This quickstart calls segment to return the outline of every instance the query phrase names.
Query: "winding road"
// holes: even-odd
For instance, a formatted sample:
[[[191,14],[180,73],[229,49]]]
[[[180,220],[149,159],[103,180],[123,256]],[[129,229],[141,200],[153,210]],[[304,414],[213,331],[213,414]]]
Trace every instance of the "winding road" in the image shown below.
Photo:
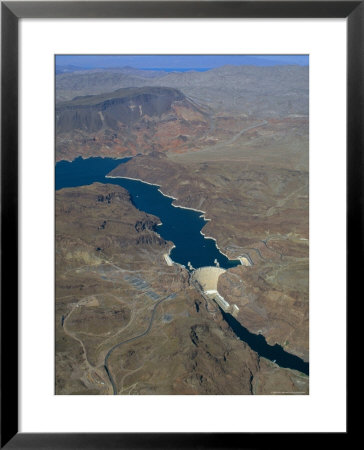
[[[155,312],[160,303],[161,303],[171,297],[171,295],[168,296],[158,301],[153,308],[151,318],[148,326],[146,330],[141,334],[123,341],[113,346],[108,352],[105,357],[104,363],[104,367],[109,379],[113,389],[113,395],[117,395],[117,388],[114,381],[109,368],[108,363],[109,358],[114,350],[122,345],[130,342],[140,338],[148,334],[149,333],[153,323],[155,315]]]

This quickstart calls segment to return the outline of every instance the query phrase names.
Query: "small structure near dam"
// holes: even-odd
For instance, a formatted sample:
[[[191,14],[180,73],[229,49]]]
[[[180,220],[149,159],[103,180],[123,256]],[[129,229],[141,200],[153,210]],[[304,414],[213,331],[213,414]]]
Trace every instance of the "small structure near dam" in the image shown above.
[[[166,253],[163,255],[166,262],[168,266],[173,266],[173,262],[169,255]]]
[[[227,271],[219,267],[208,266],[197,269],[192,273],[191,280],[192,284],[196,286],[204,295],[213,300],[226,312],[230,311],[231,308],[229,303],[218,293],[217,287],[219,276],[223,273]]]

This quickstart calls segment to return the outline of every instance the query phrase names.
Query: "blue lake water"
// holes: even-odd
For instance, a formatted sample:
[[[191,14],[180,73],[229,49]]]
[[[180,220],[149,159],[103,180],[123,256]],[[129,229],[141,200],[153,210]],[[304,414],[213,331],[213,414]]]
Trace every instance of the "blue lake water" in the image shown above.
[[[62,161],[56,164],[56,190],[68,187],[74,187],[91,184],[96,182],[120,185],[129,191],[133,204],[140,210],[159,217],[163,223],[155,229],[165,240],[172,241],[175,246],[170,253],[171,260],[187,267],[189,261],[194,268],[206,266],[213,266],[216,259],[222,268],[230,268],[241,264],[239,260],[230,260],[217,249],[215,240],[202,236],[201,231],[206,222],[201,212],[172,206],[173,199],[162,194],[157,186],[139,181],[122,178],[106,178],[106,175],[118,165],[127,162],[130,158],[121,159],[101,158],[90,158],[86,159],[78,158],[72,162]]]
[[[85,159],[79,157],[71,162],[65,161],[61,161],[56,164],[55,171],[55,186],[56,190],[69,187],[76,187],[85,185],[89,185],[95,182],[105,183],[109,181],[105,177],[109,172],[122,163],[125,163],[132,158],[117,159],[107,158],[102,158],[98,157]]]

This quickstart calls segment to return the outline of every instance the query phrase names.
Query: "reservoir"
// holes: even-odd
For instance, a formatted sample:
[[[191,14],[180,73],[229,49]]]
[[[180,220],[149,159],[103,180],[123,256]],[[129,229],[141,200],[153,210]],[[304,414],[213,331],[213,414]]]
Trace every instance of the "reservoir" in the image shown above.
[[[174,246],[170,254],[171,260],[188,268],[188,261],[195,268],[215,265],[214,260],[218,261],[220,267],[227,269],[241,264],[239,260],[230,260],[218,250],[214,239],[204,237],[201,233],[202,228],[207,222],[202,216],[202,212],[184,208],[172,206],[173,198],[163,195],[160,191],[158,186],[149,184],[141,181],[124,178],[107,178],[106,175],[117,166],[128,161],[130,158],[121,159],[103,158],[90,158],[86,159],[78,158],[72,162],[62,161],[56,164],[56,190],[68,187],[75,187],[91,184],[95,182],[120,185],[130,192],[132,203],[141,211],[157,216],[163,223],[157,227],[156,231],[166,240],[173,242]]]

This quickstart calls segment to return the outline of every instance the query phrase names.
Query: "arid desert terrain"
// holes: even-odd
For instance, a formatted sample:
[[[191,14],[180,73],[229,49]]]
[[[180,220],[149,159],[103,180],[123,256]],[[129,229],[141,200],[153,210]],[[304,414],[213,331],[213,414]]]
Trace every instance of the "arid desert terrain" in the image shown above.
[[[250,333],[264,337],[268,346],[279,345],[283,350],[307,363],[309,358],[309,164],[308,67],[299,65],[239,66],[228,65],[205,71],[168,72],[125,68],[61,71],[56,76],[56,161],[74,161],[77,157],[132,158],[109,171],[108,176],[134,178],[159,186],[162,193],[175,199],[173,204],[202,211],[207,221],[202,230],[204,235],[215,239],[219,250],[230,259],[243,262],[224,271],[217,279],[217,291],[229,305],[237,305],[228,312]],[[221,306],[194,283],[189,268],[165,259],[175,244],[158,233],[160,218],[137,208],[128,190],[113,183],[97,183],[60,189],[55,194],[56,232],[56,371],[55,394],[94,395],[135,394],[309,394],[309,376],[301,371],[281,366],[261,355],[238,337],[224,318]]]

